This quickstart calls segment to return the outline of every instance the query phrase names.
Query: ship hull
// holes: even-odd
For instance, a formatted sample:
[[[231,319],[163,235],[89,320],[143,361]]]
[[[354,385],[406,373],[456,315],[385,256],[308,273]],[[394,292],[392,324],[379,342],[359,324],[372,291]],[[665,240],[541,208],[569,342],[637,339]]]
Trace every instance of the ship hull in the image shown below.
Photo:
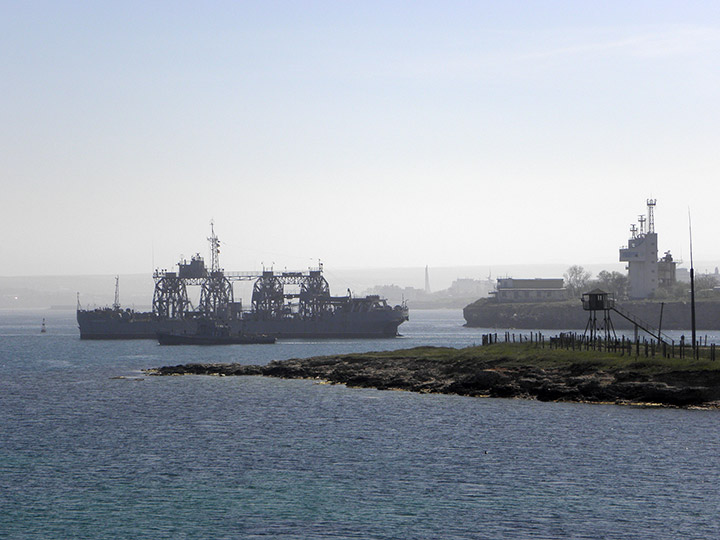
[[[222,336],[200,335],[180,335],[169,333],[158,332],[156,337],[160,345],[224,345],[247,344],[275,344],[276,338],[268,336],[250,336],[246,335],[238,336]]]
[[[150,313],[134,313],[105,310],[77,310],[77,320],[80,332],[80,338],[84,340],[110,340],[117,339],[121,340],[134,339],[157,339],[157,332],[174,333],[195,333],[197,329],[196,322],[189,320],[161,320],[156,318]]]
[[[328,339],[391,338],[397,336],[399,325],[407,319],[407,313],[401,310],[382,311],[361,313],[335,313],[314,319],[309,319],[296,317],[261,319],[246,318],[230,322],[230,326],[233,333],[270,336],[282,339]],[[90,311],[78,310],[77,317],[81,340],[140,339],[157,339],[157,333],[191,335],[198,332],[197,321],[190,319],[158,319],[149,314],[135,314],[122,317],[114,317],[111,313],[101,310]]]
[[[248,333],[273,335],[279,338],[291,339],[314,338],[389,338],[397,336],[399,325],[405,320],[398,312],[388,311],[382,311],[374,313],[339,313],[316,319],[290,318],[284,318],[261,320],[246,319],[242,321],[242,331]]]

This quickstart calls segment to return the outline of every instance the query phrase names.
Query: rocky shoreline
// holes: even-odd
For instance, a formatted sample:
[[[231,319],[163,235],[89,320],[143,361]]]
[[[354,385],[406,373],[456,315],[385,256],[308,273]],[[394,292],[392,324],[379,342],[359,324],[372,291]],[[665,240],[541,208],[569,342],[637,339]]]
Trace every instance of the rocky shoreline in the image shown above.
[[[293,379],[311,379],[357,387],[483,397],[518,398],[556,401],[687,407],[720,408],[720,367],[694,366],[689,363],[681,367],[661,359],[625,359],[607,362],[594,358],[592,352],[572,352],[573,358],[568,359],[565,351],[534,349],[527,345],[513,345],[517,353],[503,353],[509,346],[493,346],[462,349],[425,347],[391,352],[356,354],[275,361],[263,366],[234,364],[189,364],[145,370],[150,375],[176,375],[263,376]],[[529,349],[533,360],[528,359]]]

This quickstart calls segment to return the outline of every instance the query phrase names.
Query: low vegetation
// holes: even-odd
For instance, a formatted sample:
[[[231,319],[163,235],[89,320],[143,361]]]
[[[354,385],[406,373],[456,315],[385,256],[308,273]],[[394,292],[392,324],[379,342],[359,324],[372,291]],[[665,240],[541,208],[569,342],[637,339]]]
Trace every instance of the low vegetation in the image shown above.
[[[319,362],[335,362],[339,360],[362,361],[410,360],[436,362],[447,364],[457,362],[474,364],[479,367],[532,367],[545,369],[562,368],[585,368],[612,372],[629,369],[651,373],[666,371],[694,371],[703,370],[720,372],[720,361],[713,361],[704,358],[699,360],[674,358],[636,356],[605,351],[556,349],[528,342],[523,343],[503,343],[459,349],[438,347],[422,347],[383,352],[376,352],[317,358],[312,360]]]

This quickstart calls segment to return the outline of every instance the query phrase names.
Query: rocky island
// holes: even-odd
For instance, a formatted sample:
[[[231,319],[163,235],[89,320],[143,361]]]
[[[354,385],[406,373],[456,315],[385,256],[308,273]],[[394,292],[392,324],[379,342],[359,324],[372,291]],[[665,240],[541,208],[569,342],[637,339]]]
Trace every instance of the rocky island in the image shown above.
[[[582,304],[577,299],[559,302],[502,303],[490,298],[484,298],[467,305],[462,311],[468,327],[491,328],[544,329],[571,329],[584,328],[588,320],[588,312],[583,310]],[[666,330],[684,330],[691,327],[691,312],[689,302],[673,301],[664,302],[648,300],[641,301],[627,301],[620,303],[623,309],[654,327]],[[720,302],[713,300],[696,301],[697,328],[701,330],[720,330]],[[632,323],[613,312],[612,319],[615,328],[619,330],[633,329]]]
[[[605,352],[556,349],[545,348],[536,343],[497,343],[463,349],[427,347],[402,350],[275,361],[263,366],[234,364],[189,364],[145,370],[150,375],[259,375],[272,377],[312,379],[358,387],[482,397],[522,398],[546,401],[559,401],[712,408],[720,408],[720,363],[702,359],[698,360],[656,357],[649,358]]]

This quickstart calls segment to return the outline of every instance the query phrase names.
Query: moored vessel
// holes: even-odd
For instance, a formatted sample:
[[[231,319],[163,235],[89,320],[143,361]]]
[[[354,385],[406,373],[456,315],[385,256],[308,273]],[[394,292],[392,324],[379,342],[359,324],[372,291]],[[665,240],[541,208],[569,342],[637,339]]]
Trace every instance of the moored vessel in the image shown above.
[[[276,337],[260,334],[233,333],[229,327],[214,320],[209,319],[199,324],[197,332],[190,334],[185,333],[179,334],[168,332],[157,332],[156,336],[160,345],[219,345],[242,344],[272,344],[276,342]]]
[[[82,309],[78,300],[77,317],[81,339],[156,339],[158,335],[191,336],[200,334],[203,321],[212,320],[227,327],[233,335],[262,335],[277,338],[387,338],[397,336],[399,326],[410,317],[406,305],[389,306],[385,299],[375,295],[355,297],[349,292],[344,296],[332,296],[320,262],[319,267],[297,272],[275,272],[269,269],[258,272],[226,272],[218,265],[219,241],[213,230],[209,239],[211,251],[211,266],[207,269],[204,259],[198,254],[189,261],[179,261],[177,271],[156,271],[153,276],[155,283],[152,312],[140,312],[120,307],[117,280],[115,302],[111,308]],[[254,281],[250,309],[243,310],[241,301],[235,302],[233,284],[240,281]],[[200,289],[198,307],[192,305],[188,291],[192,286]]]

